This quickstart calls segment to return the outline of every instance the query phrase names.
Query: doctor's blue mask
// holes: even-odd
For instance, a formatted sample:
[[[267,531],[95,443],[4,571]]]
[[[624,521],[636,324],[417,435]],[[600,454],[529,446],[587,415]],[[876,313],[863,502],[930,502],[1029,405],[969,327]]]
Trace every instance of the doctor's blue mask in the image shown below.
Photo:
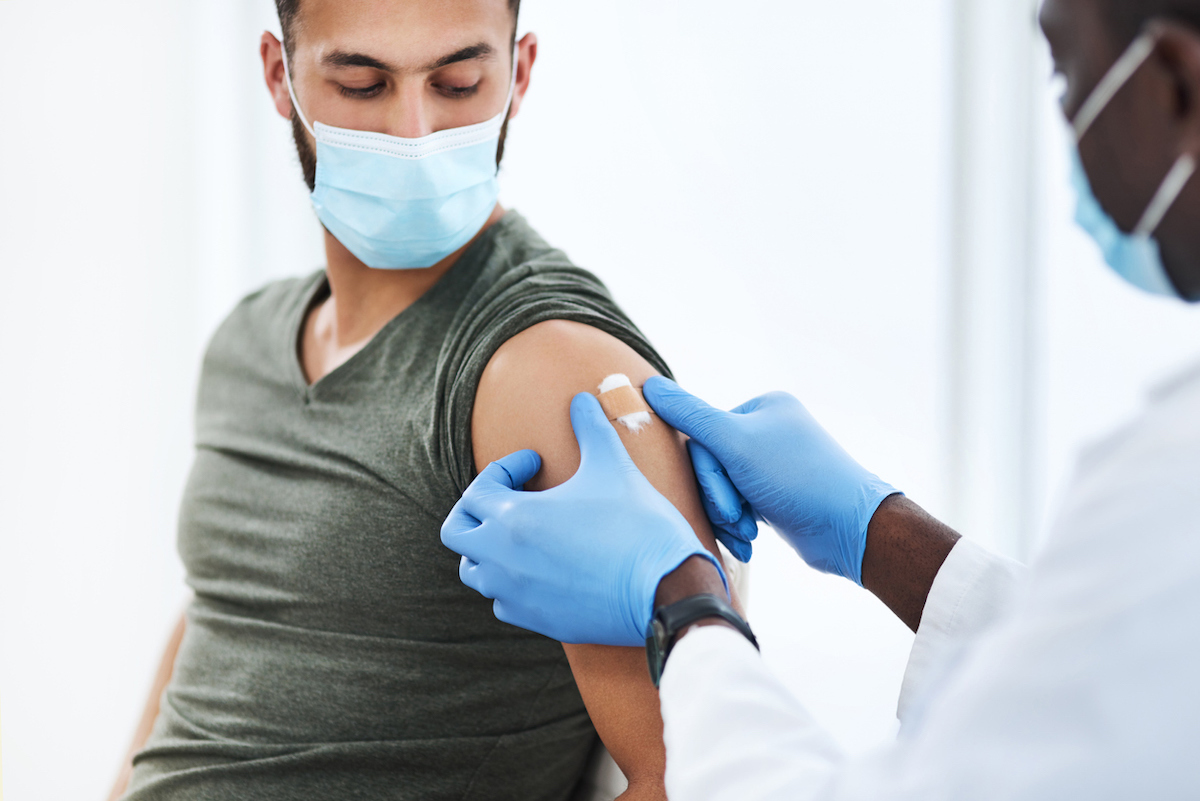
[[[421,269],[431,267],[467,244],[482,228],[494,210],[499,196],[497,154],[500,136],[511,107],[516,77],[517,53],[514,49],[508,96],[503,109],[494,117],[478,124],[439,131],[421,138],[401,138],[379,133],[343,129],[308,120],[295,94],[286,49],[283,56],[288,91],[299,120],[316,141],[316,169],[312,203],[323,226],[366,266],[377,269]]]
[[[1099,244],[1108,265],[1125,280],[1149,293],[1177,298],[1181,295],[1171,281],[1163,263],[1159,245],[1153,236],[1197,169],[1197,159],[1190,154],[1182,154],[1165,178],[1132,233],[1125,233],[1102,207],[1093,191],[1079,152],[1079,144],[1113,98],[1155,51],[1156,39],[1148,32],[1135,40],[1088,97],[1073,120],[1072,182],[1077,195],[1076,222]]]

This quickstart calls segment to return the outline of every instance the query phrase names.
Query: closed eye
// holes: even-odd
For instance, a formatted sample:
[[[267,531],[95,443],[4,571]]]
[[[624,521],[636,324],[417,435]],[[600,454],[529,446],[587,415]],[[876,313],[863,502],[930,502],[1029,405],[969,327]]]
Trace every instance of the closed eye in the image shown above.
[[[371,86],[363,88],[357,88],[344,86],[339,84],[339,91],[343,96],[355,99],[367,99],[375,97],[382,92],[386,85],[383,81]]]
[[[473,85],[462,87],[456,86],[436,85],[437,90],[444,95],[453,99],[459,99],[469,97],[475,94],[479,87],[479,82]]]

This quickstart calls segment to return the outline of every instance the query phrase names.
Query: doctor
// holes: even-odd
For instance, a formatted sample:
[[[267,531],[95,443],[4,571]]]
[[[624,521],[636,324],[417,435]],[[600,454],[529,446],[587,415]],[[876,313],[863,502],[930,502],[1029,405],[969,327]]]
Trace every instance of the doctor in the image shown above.
[[[1200,749],[1200,367],[1158,391],[1140,419],[1083,456],[1059,520],[1043,552],[1028,570],[965,541],[851,459],[789,395],[767,395],[727,413],[712,408],[663,378],[647,382],[643,393],[662,419],[686,434],[709,517],[735,552],[746,555],[762,518],[814,567],[849,578],[873,592],[917,632],[898,709],[904,725],[898,743],[868,758],[850,761],[761,662],[751,630],[728,605],[724,575],[699,547],[687,523],[638,473],[592,395],[579,395],[570,409],[583,460],[574,479],[542,494],[519,491],[540,467],[536,453],[520,451],[486,468],[442,527],[443,542],[463,556],[462,580],[494,601],[498,618],[566,642],[647,644],[651,669],[659,684],[668,756],[666,786],[672,801],[711,799],[1200,799],[1196,754]],[[1062,106],[1075,134],[1079,221],[1098,240],[1111,267],[1143,290],[1190,300],[1200,299],[1200,181],[1192,180],[1200,153],[1200,0],[1047,0],[1040,19],[1067,87]]]

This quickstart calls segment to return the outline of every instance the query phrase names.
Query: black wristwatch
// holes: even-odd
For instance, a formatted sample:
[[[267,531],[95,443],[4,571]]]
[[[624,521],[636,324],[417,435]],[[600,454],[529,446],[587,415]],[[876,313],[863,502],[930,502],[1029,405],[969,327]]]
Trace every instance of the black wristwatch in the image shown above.
[[[740,632],[758,649],[758,643],[750,627],[724,599],[710,594],[695,595],[656,610],[647,630],[646,639],[647,656],[650,674],[654,684],[658,688],[666,661],[675,643],[678,633],[688,626],[700,620],[714,617],[723,619]]]

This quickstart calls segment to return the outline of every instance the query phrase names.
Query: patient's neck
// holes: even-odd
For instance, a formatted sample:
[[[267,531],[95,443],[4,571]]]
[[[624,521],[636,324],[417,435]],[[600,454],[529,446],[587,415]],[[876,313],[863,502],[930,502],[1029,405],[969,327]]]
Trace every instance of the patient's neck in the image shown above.
[[[369,268],[326,230],[325,232],[326,272],[330,288],[330,296],[309,310],[300,344],[300,356],[308,381],[314,383],[349,359],[360,350],[391,320],[404,311],[434,286],[454,265],[475,239],[504,215],[504,209],[498,204],[479,233],[465,246],[433,266],[425,269],[403,270],[382,270]]]

